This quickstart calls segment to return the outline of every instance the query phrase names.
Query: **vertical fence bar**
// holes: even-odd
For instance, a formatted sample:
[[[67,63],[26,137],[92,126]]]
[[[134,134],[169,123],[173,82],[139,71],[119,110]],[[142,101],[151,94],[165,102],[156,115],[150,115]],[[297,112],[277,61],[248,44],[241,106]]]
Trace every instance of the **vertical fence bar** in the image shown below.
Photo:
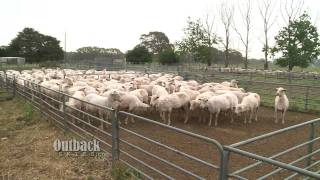
[[[27,92],[26,85],[26,80],[24,78],[23,83],[23,92],[25,96],[26,97],[27,97],[27,93],[26,90]]]
[[[68,129],[67,117],[66,112],[66,98],[65,94],[62,94],[62,107],[63,119],[65,133]]]
[[[15,75],[13,79],[12,92],[12,97],[13,99],[16,95],[16,80]]]
[[[119,146],[119,127],[118,116],[118,112],[115,110],[113,110],[112,125],[112,165],[116,165],[115,164],[119,159],[119,155],[120,151]]]
[[[310,87],[309,86],[306,88],[305,101],[305,108],[306,112],[308,109],[308,105],[309,95],[309,91]]]
[[[8,93],[8,78],[6,72],[5,73],[5,82],[6,90]]]
[[[220,180],[224,180],[228,179],[228,173],[229,173],[228,171],[230,152],[226,150],[223,150],[222,155],[222,156],[220,164],[220,171],[219,178]]]
[[[314,125],[315,127],[314,123],[311,123],[309,129],[310,133],[309,135],[309,139],[310,141],[314,139],[315,137],[315,129]],[[308,144],[307,150],[307,154],[311,154],[313,150],[313,146],[314,142],[312,142]],[[312,160],[312,156],[309,156],[306,160],[306,167],[310,165]]]

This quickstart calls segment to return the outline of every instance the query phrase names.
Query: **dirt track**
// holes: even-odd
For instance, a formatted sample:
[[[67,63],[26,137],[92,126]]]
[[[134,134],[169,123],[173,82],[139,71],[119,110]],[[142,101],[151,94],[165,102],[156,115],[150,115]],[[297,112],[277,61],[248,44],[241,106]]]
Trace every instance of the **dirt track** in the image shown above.
[[[261,108],[259,112],[259,120],[250,124],[245,124],[238,118],[232,125],[226,117],[222,117],[219,123],[218,127],[208,127],[207,124],[199,123],[196,117],[192,117],[188,124],[183,124],[183,119],[178,116],[182,113],[175,113],[175,119],[180,119],[173,121],[172,125],[176,127],[200,134],[217,140],[224,145],[228,145],[269,132],[289,126],[317,118],[319,116],[308,114],[292,112],[287,113],[285,126],[280,123],[275,124],[273,120],[273,110],[269,108]],[[136,120],[136,124],[130,124],[124,127],[134,131],[152,139],[158,141],[209,162],[218,165],[219,156],[215,147],[197,139],[191,138],[146,122]],[[120,138],[145,149],[152,153],[169,160],[195,173],[203,176],[208,179],[216,179],[217,175],[215,171],[207,167],[183,157],[157,146],[146,142],[136,137],[122,131]],[[286,134],[258,142],[248,146],[243,149],[265,156],[269,156],[294,145],[296,143],[305,141],[308,136],[306,129],[300,129]],[[191,176],[184,176],[181,172],[167,165],[164,168],[164,164],[153,158],[146,156],[123,144],[122,143],[121,148],[142,159],[149,164],[155,166],[160,170],[178,179],[189,179]],[[243,158],[231,156],[231,164],[230,168],[233,170],[254,161]],[[262,171],[271,167],[262,167],[262,169],[253,171],[246,175],[251,178],[259,176]],[[290,157],[286,157],[282,160],[286,162],[306,151],[303,149]],[[158,114],[151,114],[148,118],[158,118]],[[147,170],[146,172],[150,173],[158,178],[159,176]],[[127,157],[121,154],[121,157],[125,158]],[[280,177],[275,175],[275,178]]]

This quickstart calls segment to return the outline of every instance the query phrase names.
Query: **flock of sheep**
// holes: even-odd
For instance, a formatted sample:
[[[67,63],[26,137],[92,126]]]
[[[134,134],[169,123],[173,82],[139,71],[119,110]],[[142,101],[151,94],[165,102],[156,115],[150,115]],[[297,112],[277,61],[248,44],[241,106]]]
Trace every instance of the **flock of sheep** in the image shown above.
[[[211,70],[209,71],[218,72],[229,73],[246,74],[250,73],[260,75],[272,76],[277,77],[275,76],[287,78],[290,76],[293,78],[313,79],[320,79],[320,73],[318,72],[307,72],[309,71],[303,72],[291,72],[279,70],[268,70],[252,69],[234,68],[226,68],[214,67],[209,69]],[[207,67],[203,70],[209,70]]]
[[[62,92],[69,95],[66,105],[71,109],[78,109],[99,117],[109,119],[110,114],[104,110],[93,105],[103,106],[132,113],[145,113],[155,111],[159,113],[161,118],[164,123],[171,124],[171,115],[174,110],[184,110],[184,123],[188,122],[190,113],[194,114],[198,114],[199,122],[205,122],[209,114],[209,120],[208,125],[211,126],[214,117],[214,126],[218,125],[219,114],[224,113],[233,121],[236,115],[244,117],[244,123],[251,123],[252,119],[258,121],[258,112],[261,100],[259,94],[252,92],[245,92],[244,88],[239,88],[236,80],[227,81],[220,83],[212,82],[201,84],[194,80],[185,81],[181,76],[160,73],[156,74],[144,74],[135,72],[113,71],[98,71],[93,69],[89,70],[55,69],[46,69],[36,69],[19,71],[11,70],[4,72],[8,77],[15,77],[18,85],[34,87],[28,82],[32,82],[40,85],[40,90],[48,96],[55,98],[59,98],[54,91]],[[275,122],[278,122],[277,113],[279,110],[282,114],[282,123],[284,123],[284,118],[290,102],[285,94],[285,88],[277,88],[275,100]],[[125,124],[129,121],[128,116],[125,120]],[[129,119],[134,122],[133,116]],[[85,101],[90,103],[83,103]]]

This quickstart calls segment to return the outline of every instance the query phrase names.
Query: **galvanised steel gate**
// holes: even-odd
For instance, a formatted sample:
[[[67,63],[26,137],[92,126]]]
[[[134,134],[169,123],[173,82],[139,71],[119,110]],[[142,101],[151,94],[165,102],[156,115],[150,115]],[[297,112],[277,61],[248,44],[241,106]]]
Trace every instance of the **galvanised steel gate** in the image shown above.
[[[18,94],[27,100],[44,115],[49,118],[59,127],[65,131],[70,131],[85,139],[96,138],[103,144],[103,150],[111,155],[113,164],[120,161],[140,173],[138,178],[155,179],[226,179],[230,178],[239,179],[267,179],[272,178],[289,179],[300,177],[320,179],[320,166],[319,146],[317,133],[319,119],[314,120],[283,129],[228,146],[223,146],[215,140],[188,131],[163,124],[153,120],[123,111],[118,112],[112,109],[96,105],[74,98],[67,94],[43,87],[30,81],[1,75],[1,87]],[[266,155],[263,150],[273,143],[279,144],[281,137],[288,137],[282,135],[287,133],[291,134],[298,140],[292,142],[294,146],[289,146],[285,138],[283,147],[277,146],[280,150]],[[71,107],[66,102],[72,99],[100,110],[98,114],[87,112],[80,108]],[[120,120],[127,117],[134,117],[137,122],[132,126],[119,125]],[[178,148],[181,143],[191,144],[188,149]],[[165,131],[168,136],[158,137],[157,131]],[[179,138],[171,140],[170,138],[173,133],[179,134]],[[241,159],[247,159],[247,161],[238,161]],[[201,153],[198,148],[203,149]]]
[[[285,128],[237,143],[228,146],[224,146],[225,158],[230,160],[229,172],[225,174],[225,177],[230,177],[238,179],[297,179],[295,178],[304,179],[309,179],[311,178],[320,179],[320,156],[319,127],[320,119],[313,120]],[[255,160],[247,164],[232,168],[233,161],[235,161],[244,158]],[[272,153],[266,154],[263,150],[269,148],[273,148]],[[276,142],[283,142],[283,146],[277,146],[279,147],[272,146]],[[235,157],[230,158],[231,155],[235,155]],[[287,138],[291,136],[295,138]]]

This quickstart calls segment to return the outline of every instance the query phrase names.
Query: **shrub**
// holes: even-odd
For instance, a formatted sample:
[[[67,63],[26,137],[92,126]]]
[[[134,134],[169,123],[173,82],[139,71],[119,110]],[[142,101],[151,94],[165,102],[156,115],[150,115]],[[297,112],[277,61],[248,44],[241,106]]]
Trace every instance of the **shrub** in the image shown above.
[[[164,65],[165,64],[173,64],[178,62],[178,58],[176,53],[171,49],[165,49],[167,50],[163,50],[159,55],[159,62]]]
[[[146,47],[137,45],[133,50],[129,50],[126,54],[126,58],[127,62],[130,62],[135,64],[146,63],[151,62],[152,60],[152,55],[148,50]]]

